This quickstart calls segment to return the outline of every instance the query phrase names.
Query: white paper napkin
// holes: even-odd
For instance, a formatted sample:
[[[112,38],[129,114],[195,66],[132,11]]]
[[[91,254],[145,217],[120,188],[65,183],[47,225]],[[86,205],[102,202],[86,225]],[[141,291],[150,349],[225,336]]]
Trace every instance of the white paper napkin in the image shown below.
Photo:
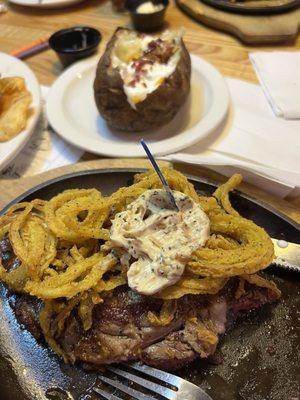
[[[272,52],[258,52],[250,53],[249,56],[265,94],[275,114],[286,119],[300,119],[300,52],[289,52],[276,51]]]
[[[284,197],[292,192],[296,187],[300,187],[300,121],[288,121],[276,118],[268,105],[260,86],[234,79],[226,78],[230,93],[232,105],[227,121],[212,134],[197,144],[180,152],[164,157],[165,159],[207,166],[227,176],[235,172],[241,172],[245,180],[278,196]]]

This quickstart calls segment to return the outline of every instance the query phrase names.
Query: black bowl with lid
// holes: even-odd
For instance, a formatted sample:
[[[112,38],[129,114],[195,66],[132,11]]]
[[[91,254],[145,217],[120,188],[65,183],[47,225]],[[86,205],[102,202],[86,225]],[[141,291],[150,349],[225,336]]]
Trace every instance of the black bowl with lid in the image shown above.
[[[157,30],[161,28],[164,22],[166,10],[169,4],[169,0],[125,0],[125,8],[129,11],[133,25],[137,30],[142,31],[148,32]],[[144,13],[138,11],[138,7],[145,3],[151,3],[155,6],[162,6],[162,8],[156,11]]]
[[[65,66],[67,66],[74,62],[91,55],[96,51],[99,44],[101,40],[101,35],[99,31],[94,28],[85,26],[76,26],[69,28],[63,29],[56,32],[49,38],[49,44],[52,49],[56,52],[61,62]]]

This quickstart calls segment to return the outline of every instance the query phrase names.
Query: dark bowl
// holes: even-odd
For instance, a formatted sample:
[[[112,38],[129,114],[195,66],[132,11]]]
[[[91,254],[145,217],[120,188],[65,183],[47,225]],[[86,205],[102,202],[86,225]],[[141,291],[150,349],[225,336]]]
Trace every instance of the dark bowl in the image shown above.
[[[49,44],[52,49],[56,52],[62,64],[66,66],[78,60],[89,56],[95,52],[101,40],[101,35],[99,31],[91,27],[81,26],[76,26],[69,28],[60,30],[54,33],[49,39]]]
[[[126,0],[125,3],[125,8],[129,11],[131,18],[133,24],[136,29],[140,31],[154,31],[162,27],[164,21],[166,10],[169,4],[169,0],[151,0],[154,5],[160,4],[164,6],[161,10],[151,13],[146,14],[140,13],[136,11],[139,6],[140,5],[150,0]]]

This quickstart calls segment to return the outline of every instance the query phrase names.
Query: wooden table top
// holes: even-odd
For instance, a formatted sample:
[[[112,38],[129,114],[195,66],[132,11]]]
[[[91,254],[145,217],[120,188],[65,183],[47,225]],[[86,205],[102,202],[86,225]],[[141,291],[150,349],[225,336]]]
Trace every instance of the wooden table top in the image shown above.
[[[128,14],[113,12],[110,0],[87,0],[82,3],[65,9],[57,10],[46,10],[10,5],[8,13],[0,14],[0,51],[9,53],[19,47],[45,35],[49,35],[57,30],[79,24],[92,26],[101,31],[103,38],[99,51],[103,50],[105,44],[117,26],[130,26]],[[249,51],[269,49],[274,49],[274,46],[255,47],[243,45],[239,40],[232,36],[209,28],[193,20],[176,7],[174,0],[171,0],[171,4],[167,11],[166,20],[169,28],[174,29],[184,28],[185,32],[184,39],[190,51],[203,57],[214,65],[225,75],[257,83],[257,78],[249,61],[248,56]],[[49,50],[32,57],[26,61],[36,74],[41,84],[50,85],[61,72],[62,68],[54,52]],[[275,46],[279,50],[300,49],[300,34],[295,43],[289,45]]]
[[[49,10],[18,6],[10,4],[8,12],[0,15],[0,51],[8,53],[43,36],[48,35],[60,29],[76,25],[91,25],[101,31],[103,38],[99,50],[100,54],[109,38],[117,26],[130,26],[129,16],[125,13],[115,13],[109,0],[87,0],[79,4],[65,9]],[[288,45],[256,47],[243,45],[239,40],[232,36],[209,28],[191,19],[175,6],[174,0],[172,0],[167,12],[166,19],[167,24],[170,29],[179,29],[183,27],[185,31],[184,39],[190,52],[200,55],[219,69],[222,74],[252,82],[258,82],[248,57],[248,53],[256,49],[262,50],[267,49],[293,50],[300,49],[300,35],[294,43]],[[50,85],[63,70],[53,50],[47,50],[26,60],[27,64],[32,68],[41,84]],[[83,160],[91,160],[99,157],[85,153]],[[295,208],[292,212],[293,217],[300,218],[300,211]],[[284,212],[284,204],[280,200],[280,209]],[[296,204],[300,204],[300,198],[292,201]],[[287,213],[291,215],[290,211],[291,203],[287,207]],[[262,191],[257,191],[258,196],[263,197]],[[268,194],[266,199],[271,200]]]

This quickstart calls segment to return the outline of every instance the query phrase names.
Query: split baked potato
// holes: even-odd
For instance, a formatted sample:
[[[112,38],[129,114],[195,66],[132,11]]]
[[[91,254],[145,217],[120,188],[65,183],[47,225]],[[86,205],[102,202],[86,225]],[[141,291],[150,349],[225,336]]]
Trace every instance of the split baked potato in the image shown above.
[[[94,84],[94,94],[97,107],[100,113],[110,126],[125,131],[143,131],[161,126],[167,123],[173,118],[185,101],[190,91],[191,62],[189,54],[183,42],[180,34],[168,31],[164,32],[160,37],[154,37],[123,28],[118,28],[108,43],[105,51],[98,64]]]

